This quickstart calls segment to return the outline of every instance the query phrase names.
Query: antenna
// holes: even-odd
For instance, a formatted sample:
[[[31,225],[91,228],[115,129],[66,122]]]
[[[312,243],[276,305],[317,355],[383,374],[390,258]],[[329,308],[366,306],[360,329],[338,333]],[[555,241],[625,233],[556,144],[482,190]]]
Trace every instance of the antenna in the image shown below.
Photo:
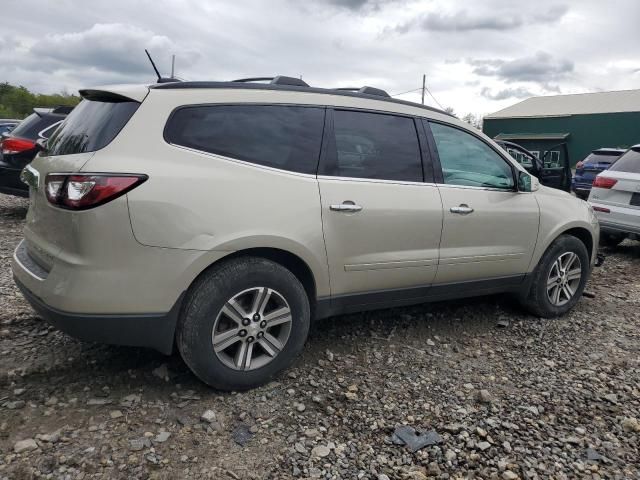
[[[151,56],[148,50],[146,49],[145,48],[145,52],[148,57],[157,76],[159,81],[162,79],[162,78]]]

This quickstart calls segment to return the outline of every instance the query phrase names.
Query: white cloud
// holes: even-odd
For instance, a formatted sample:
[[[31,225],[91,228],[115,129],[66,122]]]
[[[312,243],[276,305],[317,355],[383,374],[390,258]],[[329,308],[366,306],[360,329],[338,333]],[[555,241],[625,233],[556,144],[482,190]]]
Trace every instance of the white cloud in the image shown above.
[[[514,102],[524,94],[565,93],[638,87],[639,65],[636,60],[640,42],[635,19],[640,18],[640,3],[633,0],[620,0],[614,8],[598,0],[484,0],[458,0],[454,7],[446,0],[323,0],[311,3],[294,0],[261,0],[203,2],[199,0],[95,0],[88,2],[77,0],[6,0],[2,10],[3,26],[0,36],[0,80],[20,84],[40,92],[54,92],[113,82],[150,82],[155,77],[143,50],[148,47],[165,75],[169,70],[171,54],[177,54],[177,74],[188,79],[223,79],[280,74],[302,76],[310,85],[327,87],[373,85],[394,93],[419,88],[423,72],[427,74],[427,84],[440,103],[454,108],[457,113],[490,113]],[[419,100],[419,92],[402,95],[402,99]]]

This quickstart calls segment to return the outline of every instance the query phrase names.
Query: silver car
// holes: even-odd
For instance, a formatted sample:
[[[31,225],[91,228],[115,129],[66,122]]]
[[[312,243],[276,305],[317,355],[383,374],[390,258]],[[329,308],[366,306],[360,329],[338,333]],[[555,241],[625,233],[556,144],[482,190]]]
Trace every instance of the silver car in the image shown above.
[[[176,344],[189,368],[206,383],[219,389],[246,389],[264,383],[288,366],[302,349],[312,320],[350,312],[504,292],[514,293],[534,315],[550,317],[564,314],[578,302],[595,261],[600,229],[590,205],[562,191],[545,188],[489,138],[446,112],[390,98],[384,91],[366,86],[357,91],[313,88],[296,78],[276,77],[270,81],[188,82],[102,87],[80,91],[83,98],[22,175],[31,188],[25,236],[12,258],[15,281],[40,315],[58,328],[82,340],[151,347],[168,354]]]

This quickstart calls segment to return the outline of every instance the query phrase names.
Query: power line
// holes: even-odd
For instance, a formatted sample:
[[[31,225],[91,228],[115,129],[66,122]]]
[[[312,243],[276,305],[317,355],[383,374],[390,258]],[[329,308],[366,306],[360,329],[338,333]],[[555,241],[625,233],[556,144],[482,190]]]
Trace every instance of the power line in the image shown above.
[[[438,101],[431,92],[426,85],[426,76],[423,76],[423,86],[408,91],[392,94],[391,97],[394,97],[418,91],[422,91],[422,101],[424,105],[424,91],[426,91],[434,101],[440,108],[440,109],[445,110],[445,108]]]
[[[445,110],[445,109],[438,101],[433,95],[430,91],[426,86],[425,84],[425,88],[427,92],[428,92],[431,97],[440,108],[441,110]]]
[[[394,97],[402,95],[408,93],[414,92],[423,89],[420,87],[415,89],[413,89],[405,92],[395,93],[397,94],[392,94],[391,97]]]

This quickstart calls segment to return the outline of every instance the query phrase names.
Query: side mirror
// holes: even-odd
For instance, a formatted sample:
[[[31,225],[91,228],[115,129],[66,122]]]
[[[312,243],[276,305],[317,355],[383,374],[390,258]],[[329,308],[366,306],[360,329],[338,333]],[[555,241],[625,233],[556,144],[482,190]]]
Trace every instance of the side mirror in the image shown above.
[[[523,192],[533,192],[539,190],[539,182],[537,178],[524,171],[518,171],[518,191]]]

